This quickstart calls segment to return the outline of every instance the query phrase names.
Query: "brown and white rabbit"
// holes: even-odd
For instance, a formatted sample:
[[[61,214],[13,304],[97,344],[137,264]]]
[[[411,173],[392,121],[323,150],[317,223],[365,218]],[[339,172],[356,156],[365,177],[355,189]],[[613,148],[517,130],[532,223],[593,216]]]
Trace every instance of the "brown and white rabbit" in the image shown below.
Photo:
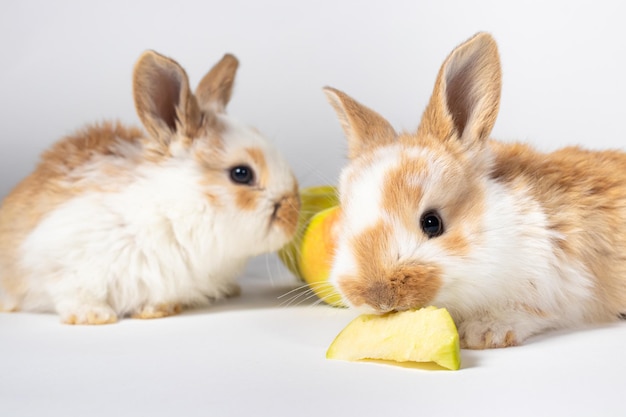
[[[297,183],[289,166],[274,147],[255,130],[244,126],[224,113],[231,96],[238,60],[229,53],[209,71],[192,94],[186,73],[175,61],[149,50],[140,57],[134,69],[133,88],[137,113],[147,132],[110,123],[88,127],[60,141],[45,152],[37,168],[6,197],[0,209],[0,304],[5,311],[56,311],[65,323],[88,324],[110,323],[125,315],[143,318],[161,317],[176,313],[183,307],[205,304],[212,300],[238,293],[236,277],[251,256],[276,250],[288,241],[295,231],[299,207]]]
[[[541,154],[527,145],[493,142],[489,137],[497,116],[501,89],[501,72],[496,43],[489,34],[479,33],[452,51],[440,69],[431,98],[416,133],[397,133],[384,118],[334,88],[324,89],[347,135],[350,161],[340,175],[340,197],[343,214],[330,278],[348,305],[370,312],[379,313],[415,308],[431,304],[447,308],[458,325],[463,347],[472,348],[511,347],[544,330],[615,320],[626,310],[626,154],[615,151],[593,152],[574,147]]]

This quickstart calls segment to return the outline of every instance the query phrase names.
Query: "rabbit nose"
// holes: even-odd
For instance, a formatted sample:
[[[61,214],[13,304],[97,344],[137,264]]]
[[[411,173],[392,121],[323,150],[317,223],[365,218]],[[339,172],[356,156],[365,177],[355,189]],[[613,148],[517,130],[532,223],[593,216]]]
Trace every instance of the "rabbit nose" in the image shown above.
[[[292,235],[296,229],[300,207],[300,202],[297,194],[288,194],[273,202],[273,211],[271,217],[271,223],[278,223],[284,230],[287,234]]]
[[[380,313],[387,313],[396,309],[396,295],[394,290],[384,283],[380,282],[373,282],[368,291],[371,307]]]

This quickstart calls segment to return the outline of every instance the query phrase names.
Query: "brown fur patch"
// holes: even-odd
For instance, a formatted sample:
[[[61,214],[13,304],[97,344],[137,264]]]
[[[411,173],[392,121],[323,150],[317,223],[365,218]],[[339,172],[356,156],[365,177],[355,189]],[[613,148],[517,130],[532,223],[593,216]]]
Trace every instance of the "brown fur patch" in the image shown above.
[[[444,248],[445,252],[452,255],[459,256],[467,255],[470,250],[470,245],[468,240],[466,237],[461,231],[457,229],[457,230],[448,231],[444,232],[444,234],[438,238],[442,247]]]
[[[40,175],[48,179],[64,178],[69,173],[78,168],[83,166],[97,156],[105,156],[126,158],[118,144],[125,142],[129,144],[136,143],[145,138],[143,133],[139,128],[126,127],[118,123],[106,123],[88,126],[65,138],[55,144],[42,155],[41,162],[34,175]]]
[[[258,190],[250,187],[239,186],[234,189],[235,194],[235,198],[236,204],[238,208],[244,211],[254,211],[258,206],[260,200],[260,196]]]
[[[257,182],[258,186],[262,188],[266,187],[269,182],[268,176],[269,172],[266,159],[262,150],[257,148],[246,148],[245,151],[249,160],[253,161],[253,166],[255,169],[255,175],[257,175]]]
[[[422,180],[428,172],[428,164],[422,159],[409,158],[403,155],[397,168],[388,172],[385,178],[385,183],[383,187],[382,202],[382,209],[388,213],[393,213],[399,216],[399,219],[406,228],[410,230],[415,230],[417,211],[417,207],[422,198]]]

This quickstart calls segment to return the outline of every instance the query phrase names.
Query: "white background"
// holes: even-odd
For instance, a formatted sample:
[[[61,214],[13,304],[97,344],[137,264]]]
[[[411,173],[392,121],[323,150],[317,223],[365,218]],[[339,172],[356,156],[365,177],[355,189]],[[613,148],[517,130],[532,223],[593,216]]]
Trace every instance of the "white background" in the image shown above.
[[[358,1],[318,0],[314,2],[225,0],[63,1],[3,0],[0,9],[0,196],[5,195],[14,184],[31,170],[40,152],[57,139],[90,122],[113,118],[137,124],[131,94],[131,70],[141,52],[151,48],[174,58],[186,68],[193,86],[225,52],[233,52],[241,61],[230,114],[258,128],[280,147],[303,185],[335,181],[345,155],[344,139],[337,120],[320,89],[327,84],[343,90],[388,118],[398,130],[415,130],[432,88],[438,68],[451,49],[478,31],[490,31],[499,43],[503,68],[503,98],[494,136],[506,140],[527,140],[548,149],[567,144],[581,144],[596,147],[622,147],[626,136],[626,81],[626,28],[622,1],[530,0],[521,2],[497,1]]]
[[[596,148],[623,148],[626,141],[626,28],[622,1],[361,1],[161,1],[44,1],[2,0],[0,12],[0,198],[33,168],[39,154],[54,141],[88,122],[115,119],[137,124],[131,96],[131,70],[141,51],[152,48],[175,59],[187,69],[192,85],[226,52],[234,53],[241,61],[230,114],[262,131],[285,153],[302,185],[334,183],[345,160],[345,142],[337,120],[320,89],[325,85],[336,86],[385,116],[399,130],[415,130],[440,64],[452,48],[478,31],[490,31],[499,43],[503,69],[503,96],[494,138],[529,141],[546,150],[573,143]],[[209,309],[155,322],[126,321],[106,328],[73,328],[60,326],[53,315],[0,314],[0,415],[302,415],[457,414],[470,415],[626,415],[622,399],[624,390],[626,329],[623,325],[536,338],[524,347],[486,352],[463,352],[464,369],[457,373],[437,373],[367,364],[342,364],[324,360],[324,350],[352,313],[320,307],[286,307],[278,296],[290,289],[290,278],[272,257],[255,260],[244,278],[243,298]]]

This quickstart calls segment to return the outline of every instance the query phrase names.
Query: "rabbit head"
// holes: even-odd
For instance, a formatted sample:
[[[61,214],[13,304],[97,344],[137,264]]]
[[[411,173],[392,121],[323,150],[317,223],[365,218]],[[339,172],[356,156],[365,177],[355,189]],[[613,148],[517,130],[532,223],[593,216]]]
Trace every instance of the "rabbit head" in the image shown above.
[[[488,34],[478,34],[454,50],[444,62],[439,72],[432,95],[416,133],[397,133],[383,117],[335,89],[325,88],[327,97],[337,113],[348,141],[349,163],[341,173],[339,186],[342,211],[341,227],[330,279],[350,306],[377,313],[421,307],[432,303],[456,285],[453,270],[460,269],[480,237],[485,206],[484,179],[488,176],[492,160],[487,144],[498,111],[501,78],[497,46]]]

